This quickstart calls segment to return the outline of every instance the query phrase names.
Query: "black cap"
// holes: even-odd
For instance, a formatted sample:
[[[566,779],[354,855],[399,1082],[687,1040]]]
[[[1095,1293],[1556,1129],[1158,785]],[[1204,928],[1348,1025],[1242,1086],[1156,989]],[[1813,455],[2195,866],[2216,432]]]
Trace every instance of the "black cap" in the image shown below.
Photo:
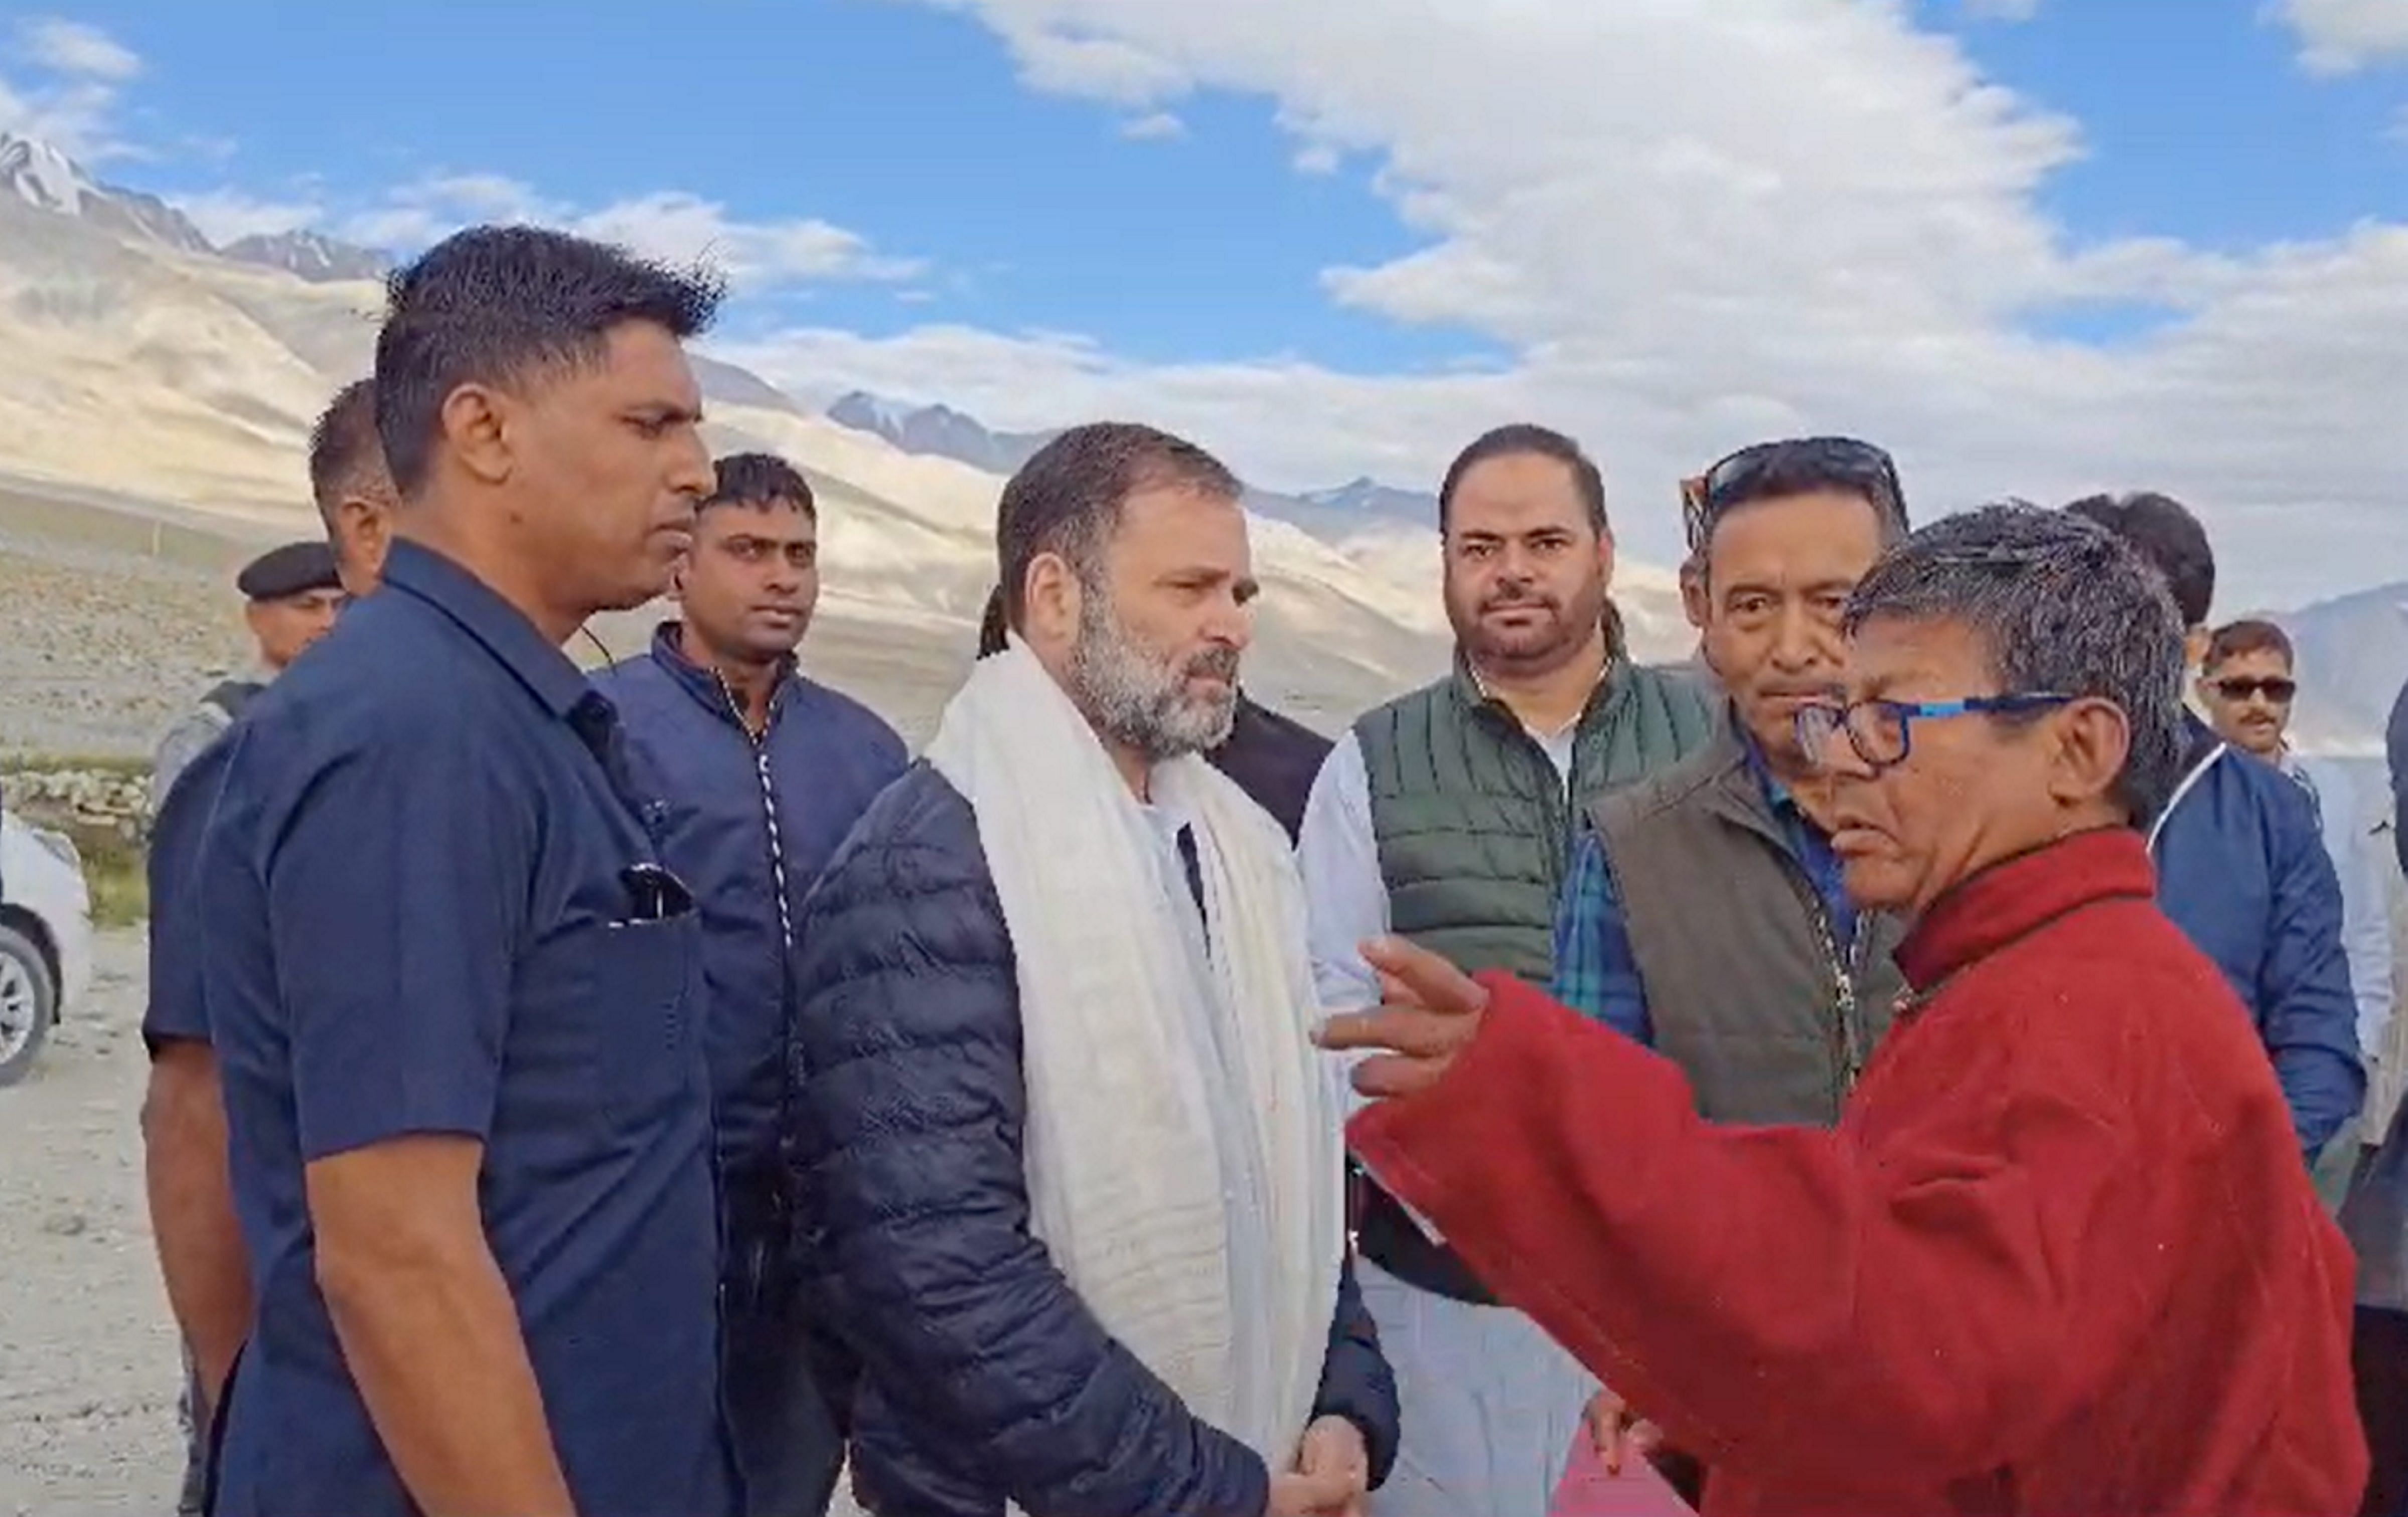
[[[323,540],[294,542],[267,551],[246,565],[236,577],[236,587],[243,595],[254,602],[273,601],[297,596],[312,591],[340,588],[333,551]]]

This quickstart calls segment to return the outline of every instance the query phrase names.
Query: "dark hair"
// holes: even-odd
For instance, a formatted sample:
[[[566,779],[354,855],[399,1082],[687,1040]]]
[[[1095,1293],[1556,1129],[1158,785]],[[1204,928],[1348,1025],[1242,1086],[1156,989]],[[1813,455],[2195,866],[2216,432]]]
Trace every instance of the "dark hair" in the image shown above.
[[[738,504],[755,505],[790,504],[813,522],[817,521],[815,497],[808,481],[799,470],[781,457],[762,451],[729,455],[715,462],[716,482],[713,493],[702,502],[699,509],[706,511],[716,506]]]
[[[1101,552],[1128,496],[1147,489],[1179,488],[1216,499],[1236,501],[1244,488],[1227,467],[1198,445],[1157,429],[1135,423],[1107,422],[1077,426],[1054,438],[1028,459],[1004,486],[998,505],[996,537],[1005,619],[1011,628],[1023,624],[1026,572],[1039,554],[1057,553],[1090,582],[1100,573]]]
[[[1787,439],[1759,444],[1733,454],[1716,468],[1729,466],[1727,483],[1709,470],[1703,501],[1696,507],[1693,555],[1703,571],[1716,527],[1733,511],[1754,504],[1825,493],[1851,495],[1864,500],[1874,512],[1885,547],[1904,537],[1911,531],[1907,508],[1893,463],[1883,451],[1854,438],[1815,437]]]
[[[1003,589],[999,585],[990,592],[982,610],[979,632],[976,657],[982,659],[1002,651],[1008,647],[1008,623],[1005,617]]]
[[[653,322],[683,340],[709,327],[723,295],[720,280],[700,271],[675,270],[612,247],[559,232],[525,226],[477,226],[455,234],[392,275],[388,282],[388,313],[378,341],[375,370],[377,427],[394,480],[403,496],[414,496],[429,476],[446,399],[463,384],[511,385],[544,371],[597,362],[611,331],[631,322]]]
[[[2278,654],[2287,666],[2296,663],[2294,645],[2288,635],[2273,622],[2257,619],[2234,621],[2216,630],[2211,639],[2203,665],[2211,671],[2231,658],[2254,652],[2272,652]]]
[[[2064,509],[2098,523],[2125,540],[2163,577],[2186,630],[2206,624],[2212,608],[2216,574],[2213,550],[2203,527],[2190,510],[2175,499],[2160,494],[2143,492],[2114,497],[2101,494],[2070,503]]]
[[[2134,825],[2143,825],[2169,800],[2179,773],[2184,747],[2183,629],[2162,580],[2127,542],[2083,516],[2015,503],[1949,517],[1916,532],[1888,551],[1853,592],[1842,623],[1851,636],[1875,617],[1959,621],[1981,637],[2000,694],[2048,694],[2109,700],[2123,711],[2129,728],[2129,750],[2114,791]]]
[[[313,499],[329,529],[345,496],[391,488],[377,428],[374,379],[359,379],[340,389],[315,422],[309,440],[308,464]]]
[[[1498,458],[1533,455],[1555,459],[1570,469],[1592,529],[1602,537],[1610,530],[1602,472],[1574,439],[1562,433],[1532,423],[1512,423],[1491,429],[1458,453],[1444,474],[1439,494],[1439,525],[1442,535],[1449,525],[1452,503],[1464,477],[1477,465]]]

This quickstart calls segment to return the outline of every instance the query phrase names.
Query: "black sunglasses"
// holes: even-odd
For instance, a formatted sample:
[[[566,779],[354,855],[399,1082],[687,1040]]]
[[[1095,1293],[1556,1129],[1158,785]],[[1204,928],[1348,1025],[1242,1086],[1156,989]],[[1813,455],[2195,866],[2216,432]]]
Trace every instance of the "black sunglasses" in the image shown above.
[[[2260,694],[2278,706],[2292,703],[2297,692],[2297,682],[2292,679],[2285,677],[2254,678],[2233,677],[2213,680],[2214,687],[2225,699],[2236,702],[2245,701]]]
[[[1754,444],[1723,457],[1702,474],[1682,481],[1684,522],[1688,548],[1694,552],[1703,547],[1713,522],[1732,506],[1754,497],[1756,486],[1770,466],[1777,462],[1786,470],[1819,475],[1859,490],[1883,512],[1903,517],[1904,496],[1894,462],[1886,451],[1861,439],[1841,436],[1818,436]]]

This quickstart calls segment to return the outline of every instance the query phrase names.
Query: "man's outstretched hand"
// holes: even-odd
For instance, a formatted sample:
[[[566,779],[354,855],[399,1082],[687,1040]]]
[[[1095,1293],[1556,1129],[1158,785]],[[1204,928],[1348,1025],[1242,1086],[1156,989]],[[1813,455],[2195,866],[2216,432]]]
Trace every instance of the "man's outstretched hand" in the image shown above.
[[[1487,1004],[1487,991],[1441,957],[1396,937],[1384,937],[1363,944],[1363,955],[1380,978],[1383,1004],[1375,1010],[1332,1015],[1316,1036],[1321,1047],[1334,1051],[1372,1051],[1353,1072],[1354,1087],[1368,1097],[1385,1098],[1414,1095],[1435,1084],[1476,1035]]]

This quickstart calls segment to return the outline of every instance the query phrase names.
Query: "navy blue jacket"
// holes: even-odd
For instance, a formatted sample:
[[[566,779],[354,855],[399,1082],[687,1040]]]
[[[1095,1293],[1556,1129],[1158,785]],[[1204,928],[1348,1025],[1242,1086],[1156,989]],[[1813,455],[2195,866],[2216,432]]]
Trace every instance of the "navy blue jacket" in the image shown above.
[[[830,867],[811,902],[798,953],[798,1191],[810,1197],[810,1256],[825,1271],[822,1285],[867,1367],[855,1409],[853,1467],[857,1492],[878,1517],[997,1517],[1006,1500],[1053,1517],[1259,1517],[1268,1495],[1264,1461],[1227,1435],[1201,1422],[1093,1317],[1031,1233],[1023,1150],[1025,1111],[1014,954],[968,803],[924,763],[882,794]],[[1397,1389],[1350,1269],[1341,1281],[1315,1414],[1344,1416],[1363,1431],[1378,1481],[1392,1464],[1398,1438]]]
[[[665,808],[664,857],[698,901],[704,933],[704,969],[710,1004],[706,1028],[722,1166],[733,1174],[772,1164],[780,1138],[785,1048],[791,1014],[787,923],[798,923],[809,890],[858,818],[909,762],[904,745],[891,727],[864,706],[791,671],[778,685],[765,734],[756,744],[718,675],[689,661],[680,649],[678,623],[661,626],[649,653],[604,670],[595,682],[615,705]]]
[[[2356,1010],[2342,938],[2343,905],[2337,874],[2323,842],[2314,803],[2300,786],[2270,765],[2224,746],[2196,719],[2183,781],[2151,836],[2162,909],[2219,967],[2253,1016],[2273,1063],[2303,1148],[2313,1155],[2360,1110],[2366,1084],[2356,1033]]]
[[[1257,704],[1240,692],[1229,737],[1205,756],[1285,829],[1292,845],[1298,837],[1312,787],[1333,746],[1331,740],[1290,718]]]
[[[2402,871],[2408,871],[2408,684],[2404,684],[2389,718],[2386,743],[2389,774],[2394,798],[2394,837]]]

